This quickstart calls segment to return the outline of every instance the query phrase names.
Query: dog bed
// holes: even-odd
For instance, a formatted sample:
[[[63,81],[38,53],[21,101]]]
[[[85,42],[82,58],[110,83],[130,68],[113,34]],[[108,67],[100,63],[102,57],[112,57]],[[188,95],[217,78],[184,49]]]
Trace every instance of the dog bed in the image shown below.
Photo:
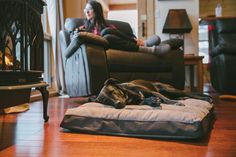
[[[145,105],[128,105],[121,109],[115,109],[114,107],[106,105],[99,103],[90,102],[80,106],[76,108],[68,109],[65,114],[60,126],[63,128],[78,132],[92,133],[96,134],[117,135],[138,137],[157,138],[180,139],[191,139],[200,138],[204,136],[209,130],[211,122],[213,115],[214,106],[206,101],[195,99],[180,100],[186,106],[178,106],[166,104],[163,104],[159,107],[153,107]]]

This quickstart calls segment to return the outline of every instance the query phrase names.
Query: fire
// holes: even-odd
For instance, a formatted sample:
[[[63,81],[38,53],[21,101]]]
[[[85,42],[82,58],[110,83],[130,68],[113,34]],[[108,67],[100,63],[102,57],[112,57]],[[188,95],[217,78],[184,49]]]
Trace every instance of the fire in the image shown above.
[[[6,65],[13,65],[13,61],[12,63],[9,58],[6,56],[5,57],[5,61]]]
[[[14,65],[13,64],[13,60],[12,56],[7,53],[6,52],[5,61],[5,65],[10,66]],[[0,64],[2,64],[2,56],[3,58],[2,53],[0,50]]]

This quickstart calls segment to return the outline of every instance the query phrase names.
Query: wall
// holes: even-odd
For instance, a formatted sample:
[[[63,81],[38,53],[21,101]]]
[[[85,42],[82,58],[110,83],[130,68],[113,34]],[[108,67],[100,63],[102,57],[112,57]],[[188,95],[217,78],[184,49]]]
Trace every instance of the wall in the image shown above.
[[[190,34],[185,34],[185,54],[198,54],[198,28],[199,8],[199,0],[174,0],[162,1],[156,0],[156,5],[155,3],[156,9],[155,17],[156,25],[156,34],[160,35],[160,36],[162,40],[169,39],[169,34],[164,34],[162,33],[162,29],[164,25],[167,14],[169,9],[186,9],[187,12],[191,22],[193,28]]]
[[[65,19],[69,17],[75,17],[73,18],[81,17],[79,18],[84,17],[84,13],[83,12],[85,5],[87,1],[88,0],[63,0],[64,9],[64,13]]]
[[[137,17],[137,10],[116,10],[114,11],[109,11],[108,14],[108,19],[113,20],[117,20],[126,22],[130,24],[135,35],[137,36],[138,31],[137,28],[138,30]],[[127,16],[128,15],[130,16]]]
[[[200,17],[204,17],[208,16],[215,15],[215,8],[217,4],[217,2],[220,2],[222,5],[222,16],[236,16],[236,0],[200,0],[199,4],[200,6]]]

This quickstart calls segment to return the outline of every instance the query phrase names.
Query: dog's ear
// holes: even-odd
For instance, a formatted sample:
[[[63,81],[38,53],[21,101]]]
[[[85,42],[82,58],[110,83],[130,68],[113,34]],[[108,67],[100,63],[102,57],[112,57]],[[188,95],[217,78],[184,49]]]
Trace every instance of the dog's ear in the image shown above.
[[[105,85],[112,84],[116,84],[121,83],[118,79],[112,78],[110,78],[106,80],[104,84]]]

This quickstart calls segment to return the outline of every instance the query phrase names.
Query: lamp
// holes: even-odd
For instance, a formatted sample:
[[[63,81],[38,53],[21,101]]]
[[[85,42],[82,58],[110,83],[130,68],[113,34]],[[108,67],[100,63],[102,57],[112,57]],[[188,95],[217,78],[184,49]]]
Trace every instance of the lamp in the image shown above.
[[[174,34],[176,35],[177,33],[184,41],[184,34],[186,33],[190,33],[192,29],[192,26],[190,22],[189,18],[185,9],[169,9],[169,11],[162,31],[164,33],[169,33],[171,39],[171,35]],[[184,45],[183,48],[184,50]]]

